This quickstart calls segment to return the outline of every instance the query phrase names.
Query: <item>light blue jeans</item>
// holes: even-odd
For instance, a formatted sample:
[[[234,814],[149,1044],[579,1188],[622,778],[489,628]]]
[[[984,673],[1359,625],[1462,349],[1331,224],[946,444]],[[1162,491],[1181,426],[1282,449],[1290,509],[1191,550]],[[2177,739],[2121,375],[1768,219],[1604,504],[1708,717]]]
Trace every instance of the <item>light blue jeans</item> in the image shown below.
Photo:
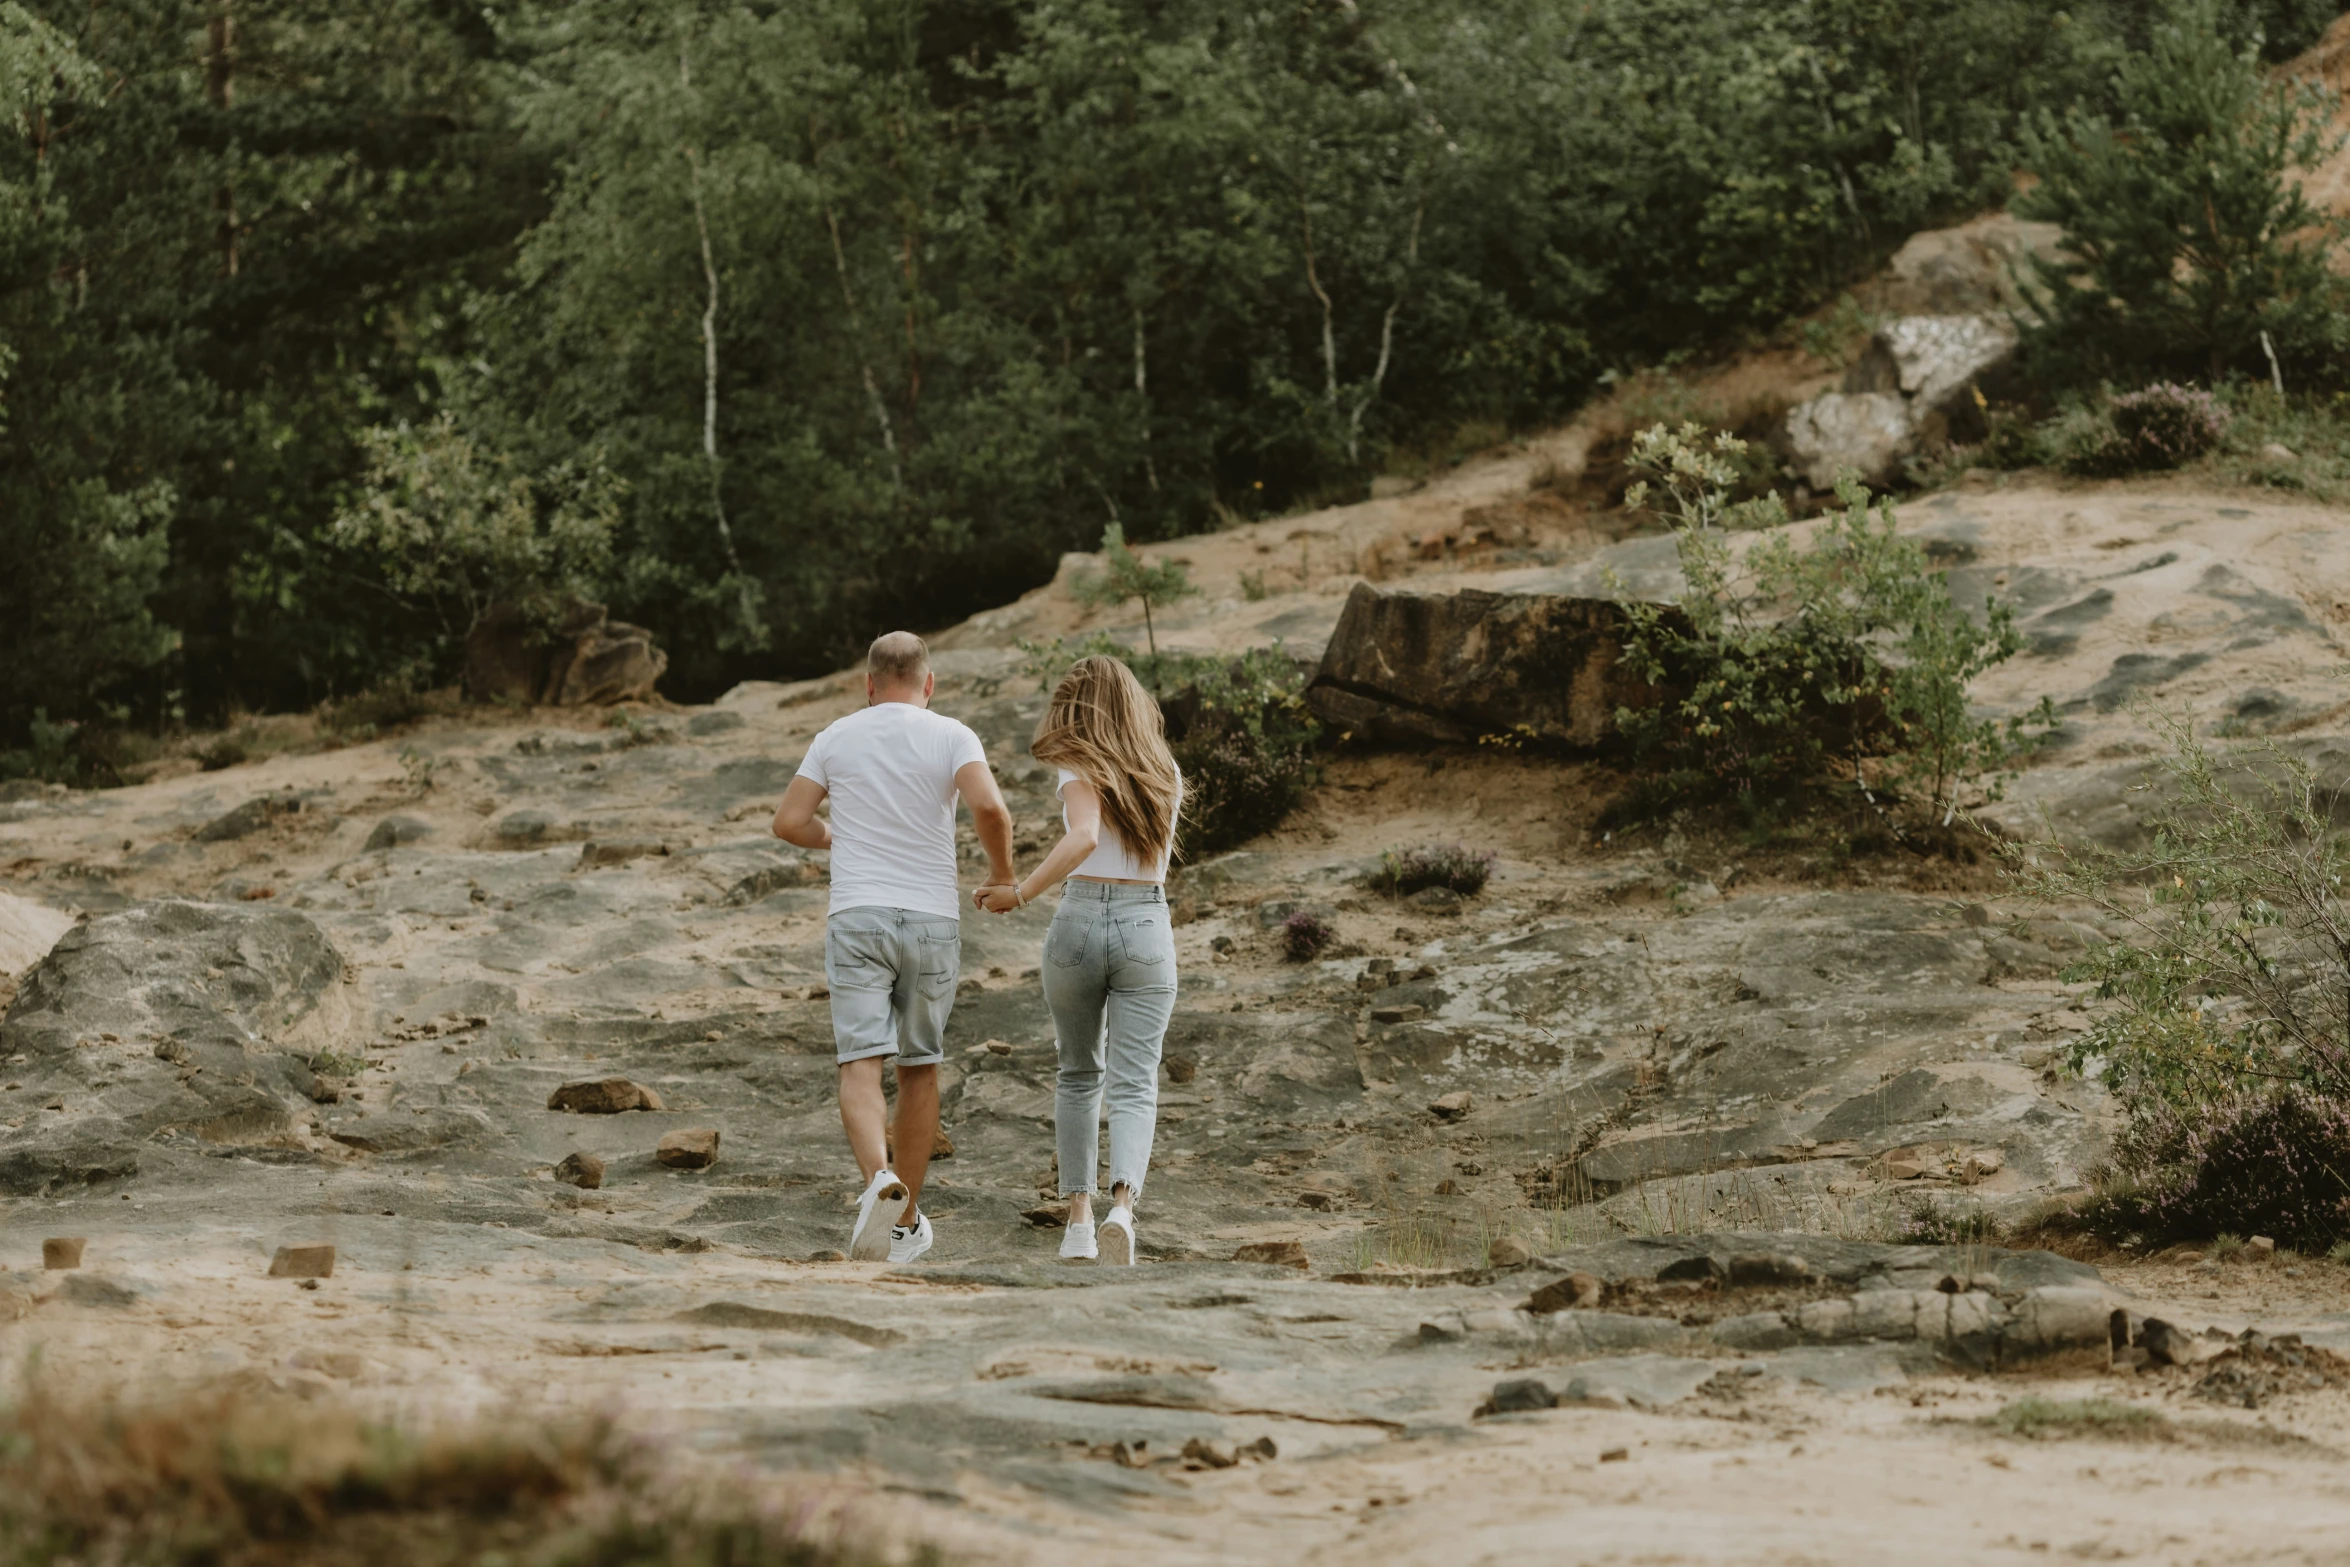
[[[1111,1187],[1123,1184],[1139,1197],[1147,1173],[1155,1132],[1158,1072],[1164,1038],[1177,996],[1177,979],[1169,911],[1161,887],[1068,881],[1045,941],[1042,989],[1055,1026],[1059,1065],[1054,1105],[1060,1194],[1095,1193],[1105,1081],[1108,1105]]]

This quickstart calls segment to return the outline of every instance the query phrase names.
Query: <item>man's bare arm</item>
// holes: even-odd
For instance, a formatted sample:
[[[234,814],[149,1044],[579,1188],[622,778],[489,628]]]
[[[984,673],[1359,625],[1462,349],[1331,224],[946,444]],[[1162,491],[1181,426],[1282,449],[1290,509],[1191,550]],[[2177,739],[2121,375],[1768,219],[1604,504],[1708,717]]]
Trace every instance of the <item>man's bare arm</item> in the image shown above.
[[[825,788],[804,777],[797,777],[790,784],[774,818],[772,830],[775,836],[799,847],[814,850],[829,850],[832,842],[828,824],[815,813],[829,794]]]
[[[983,760],[965,764],[955,775],[957,787],[972,813],[975,831],[990,863],[989,884],[1011,884],[1016,878],[1012,849],[1013,821],[990,768]]]

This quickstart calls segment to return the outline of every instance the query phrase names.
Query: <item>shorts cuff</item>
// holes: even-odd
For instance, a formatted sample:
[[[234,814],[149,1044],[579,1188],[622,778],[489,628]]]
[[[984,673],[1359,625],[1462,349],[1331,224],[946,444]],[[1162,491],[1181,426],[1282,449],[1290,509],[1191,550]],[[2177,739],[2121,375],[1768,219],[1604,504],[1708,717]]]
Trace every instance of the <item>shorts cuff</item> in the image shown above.
[[[836,1047],[836,1064],[845,1065],[860,1060],[899,1055],[898,1047],[893,1044],[884,1044],[849,1048]]]

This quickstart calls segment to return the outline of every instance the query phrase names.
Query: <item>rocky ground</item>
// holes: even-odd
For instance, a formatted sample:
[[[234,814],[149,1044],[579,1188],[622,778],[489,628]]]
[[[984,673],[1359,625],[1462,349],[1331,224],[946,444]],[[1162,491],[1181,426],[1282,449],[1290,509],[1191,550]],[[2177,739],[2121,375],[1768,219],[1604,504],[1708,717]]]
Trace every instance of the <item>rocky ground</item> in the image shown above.
[[[84,795],[24,789],[0,809],[1,937],[21,985],[0,1040],[1,1357],[138,1385],[230,1375],[421,1414],[612,1406],[701,1450],[877,1485],[973,1556],[1052,1561],[1115,1544],[1148,1561],[1350,1558],[1366,1542],[1401,1560],[1844,1560],[1886,1539],[1926,1560],[2072,1555],[2214,1561],[2323,1559],[2350,1517],[2335,1471],[2350,1425],[2325,1346],[2350,1348],[2349,1269],[2321,1261],[2112,1264],[1892,1245],[1922,1208],[2014,1216],[2077,1185],[2107,1132],[2100,1092],[2056,1067],[2083,1015],[2056,972],[2095,930],[2076,913],[2011,904],[1990,867],[1883,860],[1825,869],[1715,841],[1595,835],[1600,770],[1478,749],[1337,753],[1311,805],[1276,835],[1184,871],[1173,888],[1183,977],[1141,1255],[1130,1277],[1054,1264],[1050,1033],[1035,981],[1046,908],[969,921],[943,1097],[952,1154],[934,1166],[935,1258],[903,1273],[841,1264],[853,1180],[838,1135],[821,956],[824,865],[765,832],[806,739],[855,700],[854,679],[740,687],[710,708],[451,716],[381,740]],[[2055,698],[2064,724],[2000,819],[2126,841],[2152,764],[2140,695],[2341,769],[2350,556],[2334,513],[2160,485],[2070,487],[2033,479],[1963,488],[1904,508],[1963,595],[2013,602],[2032,646],[1978,693],[1995,709]],[[1263,524],[1179,546],[1208,592],[1159,628],[1179,644],[1319,649],[1358,582],[1560,593],[1669,587],[1657,543],[1583,517],[1419,547],[1411,530],[1524,490],[1523,454],[1357,512]],[[985,737],[1033,857],[1050,839],[1048,776],[1023,750],[1042,698],[1010,641],[1100,625],[1054,587],[942,636],[940,706]],[[2171,1416],[2128,1449],[2008,1436],[1978,1420],[2029,1392],[2119,1397]],[[2109,1312],[2303,1336],[2305,1366],[2197,1338],[2192,1365],[2110,1370]],[[1384,847],[1446,839],[1499,854],[1493,884],[1465,902],[1389,900],[1363,882]],[[1274,926],[1299,906],[1325,912],[1341,940],[1321,962],[1282,962]],[[582,1114],[548,1108],[566,1083],[642,1084],[660,1108]],[[263,1276],[277,1246],[332,1243],[337,1270],[315,1288]],[[714,1163],[664,1164],[665,1136],[715,1130]],[[47,1236],[88,1237],[84,1270],[39,1272]],[[570,1155],[601,1162],[598,1186],[557,1178]]]

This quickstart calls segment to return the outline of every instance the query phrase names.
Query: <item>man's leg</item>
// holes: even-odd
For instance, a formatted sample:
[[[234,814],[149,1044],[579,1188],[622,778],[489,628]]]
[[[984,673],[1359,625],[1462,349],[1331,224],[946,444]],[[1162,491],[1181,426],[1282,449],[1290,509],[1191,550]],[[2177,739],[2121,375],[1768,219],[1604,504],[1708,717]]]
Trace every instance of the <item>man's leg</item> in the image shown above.
[[[920,1200],[939,1125],[939,1094],[936,1064],[926,1065],[902,1065],[897,1068],[897,1106],[895,1126],[895,1172],[910,1190],[904,1223],[913,1223],[920,1213]],[[872,1098],[877,1107],[881,1098],[877,1074]]]
[[[889,1167],[887,1153],[887,1115],[882,1076],[885,1057],[875,1056],[843,1063],[839,1068],[839,1099],[841,1119],[863,1183],[869,1184],[876,1172]],[[931,1076],[930,1105],[933,1126],[936,1119],[936,1091],[934,1069]],[[901,1102],[905,1089],[901,1078]]]

